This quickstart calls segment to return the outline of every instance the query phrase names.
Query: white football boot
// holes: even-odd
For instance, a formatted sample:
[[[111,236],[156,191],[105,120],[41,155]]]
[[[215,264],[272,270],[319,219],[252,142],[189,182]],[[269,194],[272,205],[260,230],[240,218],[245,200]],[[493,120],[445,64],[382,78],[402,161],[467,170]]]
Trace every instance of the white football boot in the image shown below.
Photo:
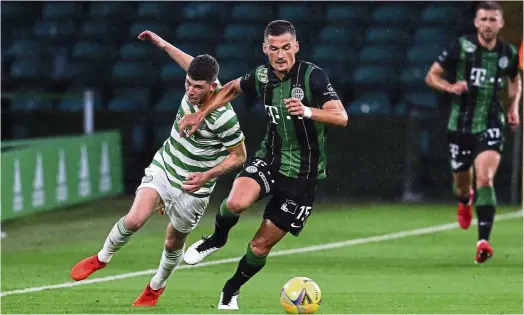
[[[218,306],[219,311],[220,310],[237,310],[239,309],[238,304],[238,300],[239,292],[237,291],[232,295],[230,300],[228,301],[224,301],[224,292],[221,292],[220,299]]]
[[[209,237],[203,237],[202,239],[196,242],[189,247],[186,251],[184,255],[184,262],[189,265],[194,265],[200,262],[206,257],[219,249],[221,247],[217,247],[210,242]]]

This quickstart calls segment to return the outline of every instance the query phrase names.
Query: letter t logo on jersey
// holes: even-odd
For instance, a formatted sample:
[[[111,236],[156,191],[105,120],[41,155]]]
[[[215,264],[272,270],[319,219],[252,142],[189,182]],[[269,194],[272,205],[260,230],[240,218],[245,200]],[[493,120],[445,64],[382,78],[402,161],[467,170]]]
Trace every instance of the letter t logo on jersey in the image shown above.
[[[471,74],[470,78],[472,82],[473,85],[479,87],[481,86],[481,83],[485,81],[485,77],[487,72],[486,69],[480,68],[472,68],[471,70]]]

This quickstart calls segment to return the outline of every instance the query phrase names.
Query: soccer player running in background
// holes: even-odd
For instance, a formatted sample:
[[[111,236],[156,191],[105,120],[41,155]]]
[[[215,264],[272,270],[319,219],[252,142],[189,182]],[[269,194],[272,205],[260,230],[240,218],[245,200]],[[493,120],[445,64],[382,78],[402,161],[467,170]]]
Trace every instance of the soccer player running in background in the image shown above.
[[[289,232],[295,236],[299,235],[312,211],[318,179],[326,178],[326,133],[327,125],[345,127],[347,123],[347,114],[337,94],[324,71],[311,63],[295,59],[299,46],[293,25],[289,21],[277,20],[268,24],[264,33],[263,51],[269,57],[269,64],[258,66],[249,73],[225,85],[198,113],[185,116],[180,123],[181,128],[190,127],[188,135],[196,130],[205,116],[232,100],[241,92],[252,94],[263,101],[268,117],[267,133],[257,153],[245,164],[235,180],[228,198],[223,201],[217,214],[214,233],[190,246],[184,257],[186,264],[195,264],[225,245],[230,229],[238,222],[240,214],[258,200],[272,195],[265,209],[261,225],[247,247],[235,273],[224,285],[218,305],[218,309],[238,309],[238,296],[240,287],[264,267],[268,255],[272,248]]]
[[[519,125],[519,103],[521,95],[521,80],[518,68],[517,50],[497,36],[504,24],[502,8],[496,2],[486,2],[480,4],[477,8],[474,24],[477,30],[477,34],[461,36],[448,50],[443,51],[426,75],[426,83],[431,87],[451,94],[451,111],[447,127],[451,167],[456,191],[456,197],[459,202],[457,216],[461,228],[466,229],[470,226],[472,218],[472,206],[474,201],[478,222],[478,239],[475,259],[476,263],[483,263],[493,255],[493,250],[489,242],[490,235],[493,225],[497,202],[494,185],[494,179],[500,160],[504,141],[503,132],[506,114],[508,126],[514,131]],[[506,85],[506,78],[510,100],[509,103],[500,101],[498,94]],[[473,179],[473,167],[475,171],[476,190],[475,197],[472,189]],[[444,73],[453,77],[449,82],[442,77]]]
[[[171,45],[153,32],[146,31],[139,34],[139,40],[148,40],[168,53],[187,73],[185,85],[186,93],[182,100],[169,137],[156,153],[137,190],[134,202],[128,214],[120,219],[113,227],[99,253],[77,263],[71,270],[71,275],[74,280],[83,280],[96,271],[106,266],[118,250],[127,243],[133,234],[141,228],[156,209],[169,215],[170,222],[167,226],[165,245],[157,272],[152,278],[141,295],[134,301],[133,306],[154,306],[163,291],[167,280],[182,261],[186,236],[196,227],[206,208],[218,177],[242,165],[246,159],[246,149],[244,143],[244,136],[239,126],[237,117],[230,104],[218,111],[213,111],[194,135],[184,138],[179,136],[179,121],[185,114],[197,112],[199,107],[219,90],[217,78],[219,70],[218,62],[210,55],[201,55],[194,58]]]

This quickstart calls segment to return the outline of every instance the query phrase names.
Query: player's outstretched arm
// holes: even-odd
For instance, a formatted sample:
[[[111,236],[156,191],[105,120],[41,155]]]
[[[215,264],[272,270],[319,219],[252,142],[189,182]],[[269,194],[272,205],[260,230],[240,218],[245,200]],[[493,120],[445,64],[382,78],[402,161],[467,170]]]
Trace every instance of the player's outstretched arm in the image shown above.
[[[226,174],[240,166],[246,161],[247,155],[246,149],[244,141],[243,141],[236,146],[232,148],[228,149],[229,153],[230,153],[220,164],[205,172],[199,173],[192,173],[187,176],[186,181],[182,182],[182,187],[185,191],[190,192],[194,192],[201,188],[205,183],[215,178]]]
[[[181,67],[187,72],[188,67],[192,60],[193,60],[193,56],[187,54],[181,50],[174,46],[169,43],[152,31],[146,30],[138,35],[138,38],[144,41],[148,40],[152,42],[154,45],[168,53],[169,56]]]
[[[291,115],[299,116],[307,119],[311,119],[322,123],[334,126],[345,127],[347,124],[348,118],[347,113],[345,109],[340,100],[330,100],[325,103],[324,104],[321,109],[317,108],[313,108],[304,106],[301,101],[295,98],[292,98],[284,100],[287,108]]]
[[[187,114],[179,121],[179,128],[180,136],[190,137],[198,128],[203,119],[212,112],[217,109],[224,106],[236,98],[241,91],[240,84],[240,78],[229,82],[220,88],[220,90],[201,107],[197,113]],[[190,130],[186,130],[189,126]]]

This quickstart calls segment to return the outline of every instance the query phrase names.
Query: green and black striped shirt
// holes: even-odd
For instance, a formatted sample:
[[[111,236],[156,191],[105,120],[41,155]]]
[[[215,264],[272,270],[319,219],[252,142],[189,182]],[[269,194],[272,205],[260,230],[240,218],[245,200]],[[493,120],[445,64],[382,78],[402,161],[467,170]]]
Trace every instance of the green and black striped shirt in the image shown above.
[[[504,112],[500,98],[499,93],[506,85],[505,81],[508,77],[513,80],[518,74],[518,57],[516,48],[497,37],[497,45],[490,51],[479,43],[477,34],[460,37],[451,47],[440,54],[437,61],[445,70],[450,82],[467,81],[469,90],[461,95],[451,95],[451,110],[448,123],[448,130],[465,133],[480,133],[490,128],[502,128],[505,124]]]
[[[296,61],[289,73],[281,80],[276,77],[270,64],[259,66],[241,78],[241,87],[242,91],[261,99],[267,113],[268,121],[267,133],[261,144],[256,156],[263,159],[270,165],[271,169],[291,178],[321,179],[326,177],[327,149],[327,131],[325,125],[312,120],[290,115],[283,100],[293,97],[300,99],[305,106],[320,108],[329,100],[339,100],[337,93],[332,87],[328,77],[324,71],[311,63],[303,61]]]

